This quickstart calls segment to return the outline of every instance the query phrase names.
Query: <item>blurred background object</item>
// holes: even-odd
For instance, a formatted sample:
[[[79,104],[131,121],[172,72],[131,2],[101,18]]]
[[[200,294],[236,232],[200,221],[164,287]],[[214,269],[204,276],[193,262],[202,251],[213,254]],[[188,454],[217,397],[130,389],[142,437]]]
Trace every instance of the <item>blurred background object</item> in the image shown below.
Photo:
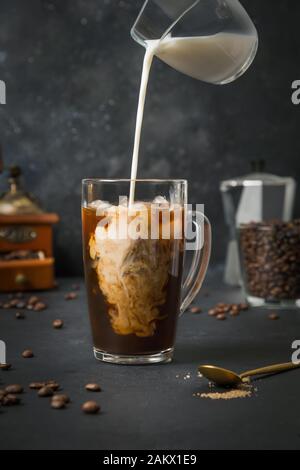
[[[15,165],[9,169],[8,188],[0,197],[0,291],[4,292],[11,291],[17,291],[47,289],[53,288],[55,284],[54,277],[54,260],[52,250],[52,225],[58,222],[58,216],[54,214],[48,214],[43,211],[36,199],[22,188],[20,181],[21,169]],[[3,158],[1,165],[3,171]]]
[[[9,178],[8,180],[9,188],[0,198],[0,214],[3,215],[34,214],[38,214],[42,213],[42,209],[39,207],[38,203],[32,195],[23,190],[20,181],[21,171],[20,167],[16,166],[11,166],[9,170]]]
[[[8,104],[0,106],[1,139],[5,148],[6,163],[10,166],[14,162],[23,168],[28,186],[47,209],[60,214],[62,221],[54,239],[58,272],[62,275],[77,275],[82,273],[80,202],[81,179],[85,177],[129,178],[140,76],[144,51],[130,38],[130,31],[144,0],[34,0],[11,0],[0,3],[1,30],[0,35],[0,78],[6,82]],[[299,29],[300,3],[293,0],[278,2],[271,0],[240,0],[254,22],[259,34],[260,45],[254,64],[244,76],[236,82],[222,87],[206,84],[182,75],[158,60],[154,61],[149,86],[142,139],[139,177],[187,178],[189,182],[190,203],[205,203],[205,209],[212,222],[214,235],[212,264],[224,264],[227,245],[227,230],[222,213],[222,203],[219,191],[219,182],[248,172],[253,155],[263,155],[269,168],[277,175],[291,175],[298,181],[300,174],[299,106],[291,104],[291,83],[299,77],[300,43]],[[300,198],[296,202],[296,215],[300,213]],[[3,177],[0,185],[4,192],[6,183]]]
[[[243,281],[244,288],[247,300],[251,306],[262,306],[272,308],[282,308],[286,309],[294,307],[296,308],[300,307],[300,218],[289,222],[278,219],[268,221],[247,223],[241,224],[238,231],[239,233],[241,264]]]
[[[223,202],[225,218],[229,231],[229,240],[226,259],[224,281],[231,286],[240,285],[242,281],[241,274],[239,256],[239,251],[237,237],[237,229],[243,224],[248,224],[252,222],[258,222],[276,220],[287,222],[292,219],[295,198],[296,182],[293,178],[287,177],[283,178],[275,175],[264,172],[265,164],[264,160],[254,160],[252,163],[252,173],[237,178],[233,178],[222,182],[220,186]]]

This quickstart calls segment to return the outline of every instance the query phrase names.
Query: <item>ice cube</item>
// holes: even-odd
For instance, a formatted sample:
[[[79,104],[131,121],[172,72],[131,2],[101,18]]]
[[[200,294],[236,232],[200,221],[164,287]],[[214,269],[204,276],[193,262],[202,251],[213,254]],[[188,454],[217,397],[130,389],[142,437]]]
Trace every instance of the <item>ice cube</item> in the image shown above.
[[[119,199],[119,206],[126,207],[128,206],[128,197],[126,196],[120,196]]]
[[[169,207],[169,203],[165,197],[161,196],[156,196],[153,200],[153,204],[155,204],[160,206]]]
[[[108,201],[96,200],[89,204],[89,207],[96,209],[96,212],[97,216],[100,216],[105,215],[105,214],[112,206]]]
[[[98,209],[98,207],[107,206],[111,205],[107,202],[109,201],[95,200],[89,204],[89,207],[96,209]]]

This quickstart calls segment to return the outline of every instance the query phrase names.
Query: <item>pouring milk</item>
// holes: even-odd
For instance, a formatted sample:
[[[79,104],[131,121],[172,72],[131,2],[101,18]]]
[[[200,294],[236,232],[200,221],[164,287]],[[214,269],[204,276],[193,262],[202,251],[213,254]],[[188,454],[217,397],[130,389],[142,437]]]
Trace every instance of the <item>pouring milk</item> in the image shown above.
[[[214,35],[194,37],[173,37],[170,35],[161,40],[154,40],[146,41],[147,46],[144,58],[137,113],[133,154],[132,159],[129,205],[133,205],[135,194],[135,182],[137,175],[140,144],[145,101],[150,71],[154,56],[156,56],[175,69],[194,78],[214,84],[225,84],[230,82],[235,79],[247,69],[249,64],[248,60],[257,46],[257,36],[255,32],[249,34],[229,33],[222,32]],[[241,64],[245,65],[241,70]]]

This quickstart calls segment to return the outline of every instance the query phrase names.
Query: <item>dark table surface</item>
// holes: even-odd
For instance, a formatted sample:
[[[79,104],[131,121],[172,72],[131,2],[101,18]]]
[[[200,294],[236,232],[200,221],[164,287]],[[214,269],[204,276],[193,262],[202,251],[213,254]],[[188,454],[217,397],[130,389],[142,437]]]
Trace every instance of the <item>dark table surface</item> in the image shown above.
[[[206,310],[219,301],[241,301],[241,290],[226,287],[222,284],[219,270],[210,273],[197,302],[205,312],[200,314],[186,313],[180,320],[174,362],[166,365],[140,366],[121,366],[99,363],[93,357],[83,280],[61,279],[57,290],[41,294],[50,307],[42,312],[26,312],[26,320],[15,320],[15,310],[0,310],[0,338],[7,343],[7,360],[14,365],[11,371],[0,371],[0,388],[8,384],[19,383],[25,387],[21,406],[0,409],[0,449],[7,449],[237,449],[296,449],[300,447],[300,371],[296,370],[287,373],[258,380],[254,383],[257,390],[251,398],[228,400],[212,400],[195,397],[195,393],[209,391],[206,381],[197,377],[197,366],[201,363],[214,363],[239,371],[278,362],[285,362],[291,359],[293,341],[300,338],[300,310],[282,311],[278,321],[270,321],[266,310],[254,309],[244,312],[238,317],[221,322],[208,316]],[[39,398],[36,393],[28,388],[29,382],[56,379],[73,401],[64,411],[51,409],[48,398]],[[97,399],[103,411],[97,416],[83,415],[80,404],[89,399]],[[78,299],[65,302],[64,295],[76,281],[80,283]],[[84,390],[85,383],[99,382],[103,390],[98,395]],[[61,330],[53,330],[52,321],[57,318],[63,319],[66,326]],[[34,359],[22,359],[21,352],[29,347],[35,354]]]

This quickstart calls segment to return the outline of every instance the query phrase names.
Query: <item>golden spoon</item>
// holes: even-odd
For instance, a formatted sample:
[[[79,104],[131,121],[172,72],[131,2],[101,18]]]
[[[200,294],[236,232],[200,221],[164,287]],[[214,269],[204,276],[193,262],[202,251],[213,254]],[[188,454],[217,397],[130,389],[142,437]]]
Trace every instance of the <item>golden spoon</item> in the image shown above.
[[[222,386],[234,386],[243,383],[245,379],[251,376],[258,375],[279,373],[293,369],[300,368],[300,364],[295,364],[291,362],[288,363],[273,365],[253,370],[247,371],[239,375],[229,370],[224,369],[216,366],[208,365],[199,366],[198,371],[205,377],[209,380],[217,385]]]

